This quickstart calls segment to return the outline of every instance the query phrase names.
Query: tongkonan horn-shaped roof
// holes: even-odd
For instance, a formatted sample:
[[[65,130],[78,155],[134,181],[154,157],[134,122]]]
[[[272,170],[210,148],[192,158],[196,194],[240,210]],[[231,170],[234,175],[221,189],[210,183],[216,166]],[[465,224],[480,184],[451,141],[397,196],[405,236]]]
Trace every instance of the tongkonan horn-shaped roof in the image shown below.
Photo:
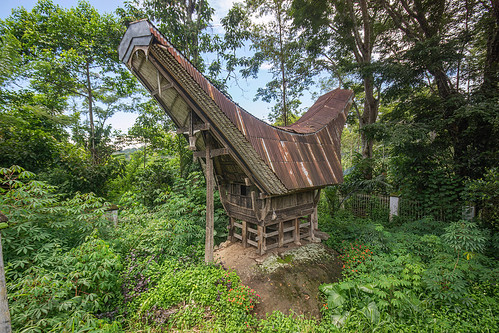
[[[280,195],[307,189],[319,188],[328,185],[343,182],[340,151],[340,138],[347,114],[353,99],[353,92],[349,90],[336,89],[321,96],[309,110],[294,124],[286,127],[278,127],[270,125],[258,119],[240,107],[221,92],[205,77],[146,19],[130,24],[119,46],[119,57],[141,81],[179,128],[184,128],[188,125],[190,112],[194,111],[209,127],[210,131],[228,150],[230,155],[238,164],[252,182],[268,195]],[[204,144],[200,141],[198,148],[202,149]]]

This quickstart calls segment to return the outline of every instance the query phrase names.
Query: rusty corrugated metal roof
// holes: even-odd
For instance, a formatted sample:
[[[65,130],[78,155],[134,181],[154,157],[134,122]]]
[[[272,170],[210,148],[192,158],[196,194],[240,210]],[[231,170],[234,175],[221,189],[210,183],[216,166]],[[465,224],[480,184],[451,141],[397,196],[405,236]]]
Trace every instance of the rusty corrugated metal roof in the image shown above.
[[[218,112],[206,112],[207,116],[213,118],[213,125],[221,126],[220,130],[229,132],[235,127],[239,132],[228,136],[228,140],[239,141],[232,145],[234,150],[241,146],[240,154],[243,161],[255,153],[283,184],[288,192],[309,188],[319,187],[342,182],[342,172],[340,154],[340,140],[347,113],[352,103],[353,92],[349,90],[336,89],[321,96],[311,108],[295,123],[286,127],[278,127],[272,126],[255,117],[243,109],[221,92],[207,79],[148,21],[138,21],[128,29],[120,46],[120,57],[127,64],[135,46],[151,46],[167,70],[176,66],[168,59],[173,59],[188,75],[176,75],[183,85],[189,85],[188,80],[194,80],[202,92],[192,90],[191,94],[199,94],[196,98],[210,98],[230,122],[225,121],[219,117]],[[253,159],[247,161],[252,173],[268,173],[265,167],[252,165],[259,164]],[[269,190],[270,194],[282,194],[283,190],[276,184],[275,190]],[[272,181],[271,175],[255,175],[259,179]],[[153,38],[147,38],[146,28]],[[241,135],[237,134],[241,134],[247,142],[241,142]],[[152,47],[158,43],[161,47]],[[133,39],[139,42],[134,44]],[[147,45],[142,44],[146,41]]]

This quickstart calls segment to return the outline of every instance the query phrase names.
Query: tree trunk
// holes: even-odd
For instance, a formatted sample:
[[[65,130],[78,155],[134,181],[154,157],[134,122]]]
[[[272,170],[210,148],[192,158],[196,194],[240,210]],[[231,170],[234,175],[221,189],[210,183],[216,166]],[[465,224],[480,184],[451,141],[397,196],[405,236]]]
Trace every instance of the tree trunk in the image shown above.
[[[359,126],[361,130],[362,152],[362,156],[365,158],[373,158],[373,140],[369,138],[364,131],[362,131],[365,125],[374,124],[377,120],[379,105],[378,100],[374,96],[374,79],[372,75],[368,75],[368,76],[364,78],[364,89],[365,93],[364,108],[361,118],[359,121]]]
[[[96,165],[95,143],[95,133],[93,115],[93,94],[91,84],[90,75],[89,62],[87,62],[86,67],[87,88],[87,92],[89,117],[90,127],[90,150],[92,158],[92,162]]]
[[[484,72],[484,78],[481,90],[486,95],[493,94],[497,94],[499,82],[499,0],[490,0],[491,4],[491,19],[487,27],[488,32],[487,49]]]
[[[287,126],[289,122],[288,119],[288,114],[286,96],[286,85],[285,66],[284,55],[283,44],[282,35],[283,37],[282,27],[281,6],[279,1],[276,1],[277,7],[276,9],[277,11],[279,30],[279,46],[280,68],[282,76],[282,106],[283,108],[282,113],[284,126]]]
[[[353,51],[358,65],[362,67],[370,65],[372,60],[372,53],[374,45],[373,30],[373,22],[374,18],[369,15],[368,6],[367,2],[364,0],[359,1],[361,20],[358,20],[355,7],[353,1],[349,0],[347,1],[350,19],[352,24],[350,34],[353,41]],[[374,78],[372,73],[362,73],[365,96],[363,115],[358,114],[359,120],[359,128],[361,131],[362,156],[365,158],[373,158],[373,140],[369,138],[363,130],[366,125],[374,124],[377,120],[379,104],[374,95]],[[368,179],[373,175],[367,175]]]

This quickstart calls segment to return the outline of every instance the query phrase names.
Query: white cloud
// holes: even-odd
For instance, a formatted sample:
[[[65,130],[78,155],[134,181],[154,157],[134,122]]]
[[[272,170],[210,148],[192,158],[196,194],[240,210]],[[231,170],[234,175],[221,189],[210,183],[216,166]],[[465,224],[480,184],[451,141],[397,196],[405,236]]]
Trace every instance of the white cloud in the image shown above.
[[[227,15],[228,11],[232,8],[233,4],[237,2],[242,2],[239,0],[212,0],[208,2],[214,9],[215,10],[213,18],[213,25],[216,30],[218,30],[222,31],[221,24],[221,19]]]
[[[261,66],[260,67],[261,70],[268,70],[272,68],[273,66],[272,64],[267,62],[263,62]]]
[[[219,11],[224,13],[223,14],[224,16],[231,7],[232,7],[235,2],[240,2],[242,1],[234,0],[211,0],[210,3],[217,12]]]
[[[209,3],[215,11],[213,16],[213,20],[212,25],[213,33],[218,34],[224,34],[224,30],[221,24],[221,19],[226,16],[228,12],[232,7],[236,3],[243,3],[243,0],[210,0]],[[258,15],[253,14],[250,18],[253,23],[258,24],[267,24],[275,19],[270,15],[256,16]]]

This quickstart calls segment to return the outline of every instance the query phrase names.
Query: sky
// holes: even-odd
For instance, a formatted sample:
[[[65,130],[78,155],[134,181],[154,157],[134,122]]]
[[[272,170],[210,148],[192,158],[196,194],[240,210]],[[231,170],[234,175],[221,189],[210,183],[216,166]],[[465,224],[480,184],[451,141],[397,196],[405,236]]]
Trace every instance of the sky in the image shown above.
[[[267,82],[271,80],[271,76],[268,72],[268,67],[264,64],[259,73],[258,79],[244,79],[240,78],[235,82],[230,82],[228,91],[234,101],[236,101],[240,106],[260,119],[267,120],[267,116],[271,109],[272,105],[261,100],[257,101],[253,100],[257,90],[260,87],[264,87]],[[220,19],[223,18],[236,0],[208,0],[215,11],[213,25],[212,29],[213,33],[222,33]],[[13,8],[22,6],[28,10],[32,9],[38,0],[0,0],[0,19],[4,19],[10,15]],[[109,121],[113,128],[126,132],[133,124],[138,114],[118,112]],[[86,0],[101,13],[110,13],[114,12],[116,8],[123,6],[124,0]],[[64,8],[71,8],[77,4],[79,0],[53,0],[54,3],[59,5]],[[313,102],[310,97],[306,94],[302,101],[302,106],[310,107]]]

